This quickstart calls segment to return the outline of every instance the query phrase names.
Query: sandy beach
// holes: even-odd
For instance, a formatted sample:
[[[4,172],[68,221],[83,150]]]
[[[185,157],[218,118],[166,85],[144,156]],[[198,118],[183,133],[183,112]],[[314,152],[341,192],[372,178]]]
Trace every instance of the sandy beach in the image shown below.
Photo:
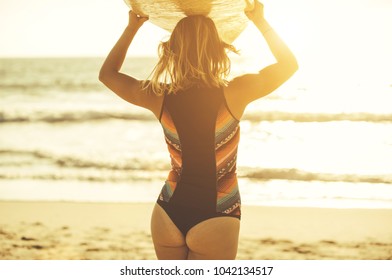
[[[24,202],[2,201],[0,205],[0,259],[155,259],[149,228],[149,220],[153,205],[149,203],[90,203],[68,202]],[[392,259],[392,209],[335,209],[244,206],[239,247],[237,259]]]

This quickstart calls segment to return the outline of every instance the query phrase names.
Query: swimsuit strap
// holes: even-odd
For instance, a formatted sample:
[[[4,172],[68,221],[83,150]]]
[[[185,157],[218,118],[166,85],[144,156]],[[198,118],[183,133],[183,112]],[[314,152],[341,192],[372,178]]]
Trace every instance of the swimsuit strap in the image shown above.
[[[222,97],[223,98],[225,107],[229,113],[235,120],[239,122],[240,120],[237,119],[232,112],[229,107],[225,96],[223,87],[221,87],[221,91]]]
[[[163,112],[165,102],[166,98],[166,91],[164,91],[164,95],[163,98],[160,112],[159,117],[159,122],[161,122],[161,120]]]

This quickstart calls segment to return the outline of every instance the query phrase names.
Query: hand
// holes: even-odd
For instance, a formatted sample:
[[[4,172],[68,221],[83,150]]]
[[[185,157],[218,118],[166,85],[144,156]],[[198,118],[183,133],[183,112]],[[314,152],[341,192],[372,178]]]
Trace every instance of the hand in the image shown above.
[[[135,13],[131,10],[129,12],[129,19],[128,26],[133,27],[140,28],[143,24],[143,23],[149,19],[148,16],[142,16]]]
[[[253,10],[249,11],[245,11],[246,16],[253,22],[259,22],[263,20],[264,20],[264,5],[257,0],[254,1],[254,6]]]

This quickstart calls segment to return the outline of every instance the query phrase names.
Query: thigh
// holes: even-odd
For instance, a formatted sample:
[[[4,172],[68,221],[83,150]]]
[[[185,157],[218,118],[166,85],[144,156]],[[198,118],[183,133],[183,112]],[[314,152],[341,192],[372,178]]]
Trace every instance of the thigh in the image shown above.
[[[240,224],[240,220],[233,217],[216,217],[204,221],[196,225],[188,231],[186,238],[186,242],[189,249],[188,259],[235,259],[237,253]]]
[[[187,259],[188,251],[186,244],[185,239],[183,235],[160,205],[155,204],[152,215],[151,222],[151,229],[152,237],[156,254],[158,259],[166,260],[173,259],[171,260]]]

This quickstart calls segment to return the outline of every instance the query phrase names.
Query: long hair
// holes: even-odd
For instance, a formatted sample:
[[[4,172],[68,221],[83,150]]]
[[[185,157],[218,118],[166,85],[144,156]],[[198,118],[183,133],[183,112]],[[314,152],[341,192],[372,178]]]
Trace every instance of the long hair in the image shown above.
[[[194,15],[183,18],[179,21],[173,31],[168,41],[161,43],[158,48],[159,60],[152,72],[150,81],[146,81],[144,86],[157,95],[161,95],[166,91],[169,93],[174,93],[194,85],[203,85],[209,87],[219,87],[227,84],[226,78],[230,71],[230,60],[227,54],[227,50],[237,53],[237,50],[231,45],[224,42],[220,39],[214,22],[208,17],[201,15]]]

